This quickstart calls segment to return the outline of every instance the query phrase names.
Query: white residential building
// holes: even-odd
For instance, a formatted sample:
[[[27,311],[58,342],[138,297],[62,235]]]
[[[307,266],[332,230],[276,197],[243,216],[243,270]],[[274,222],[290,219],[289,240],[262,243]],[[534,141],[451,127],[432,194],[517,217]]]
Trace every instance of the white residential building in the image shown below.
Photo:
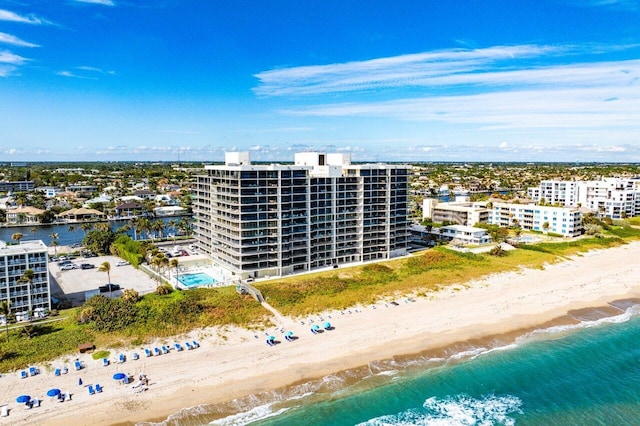
[[[568,207],[583,207],[591,210],[601,215],[615,219],[640,215],[640,178],[615,178],[611,177],[595,181],[558,181],[548,180],[542,181],[538,187],[528,188],[528,197],[537,202],[544,201],[550,203],[558,204]]]
[[[408,246],[407,196],[408,166],[381,164],[351,164],[349,154],[296,153],[294,165],[252,165],[248,152],[230,152],[225,154],[225,165],[205,165],[205,175],[198,177],[194,207],[194,235],[201,251],[242,279],[269,276],[280,276],[340,264],[386,259],[405,254]]]
[[[444,239],[451,241],[457,241],[463,244],[486,244],[492,242],[492,238],[488,234],[486,229],[462,225],[450,225],[448,226],[444,226],[440,228],[435,228],[431,231],[439,231],[440,236]]]
[[[472,226],[478,223],[487,223],[489,219],[489,211],[486,207],[486,202],[480,203],[473,203],[469,201],[469,197],[461,197],[457,196],[455,202],[440,202],[436,199],[432,198],[427,198],[423,200],[423,219],[429,218],[434,222],[441,223],[446,221],[451,223],[468,226]]]
[[[575,208],[561,207],[541,206],[533,204],[499,203],[495,202],[490,210],[489,223],[504,227],[519,226],[521,229],[555,233],[568,237],[578,236],[582,234],[582,217],[580,211]]]
[[[46,245],[42,241],[35,240],[31,241],[22,241],[18,244],[10,244],[0,241],[0,300],[9,300],[11,312],[15,314],[18,319],[27,319],[31,313],[50,309],[50,282],[48,268],[48,253]],[[32,282],[21,282],[21,278],[27,269],[31,269],[34,273]]]

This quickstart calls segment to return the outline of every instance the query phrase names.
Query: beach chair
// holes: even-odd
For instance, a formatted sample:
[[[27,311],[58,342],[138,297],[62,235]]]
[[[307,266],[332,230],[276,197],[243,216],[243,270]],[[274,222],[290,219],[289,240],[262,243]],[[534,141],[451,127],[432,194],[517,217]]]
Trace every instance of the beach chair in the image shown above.
[[[192,344],[194,348],[194,349],[199,347],[200,346],[198,342],[194,340],[193,342],[192,340]]]
[[[40,407],[41,402],[38,398],[35,398],[31,401],[32,407]]]
[[[76,371],[81,370],[82,368],[82,363],[78,360],[77,359],[74,363],[74,367]]]
[[[126,360],[126,358],[124,354],[119,354],[118,358],[118,362],[120,363],[124,363]]]
[[[145,348],[144,351],[146,357],[148,357],[152,356],[152,355],[151,351],[147,348]]]
[[[176,350],[177,352],[178,350],[178,352],[183,350],[182,346],[178,343],[175,343],[174,346]]]
[[[158,356],[161,355],[161,352],[159,348],[157,347],[155,347],[153,351],[154,351],[154,355]]]
[[[88,385],[88,391],[90,395],[94,395],[95,393],[95,391],[93,385]]]
[[[61,370],[60,368],[56,368],[54,371],[54,376],[60,376],[61,374]]]
[[[188,342],[185,342],[185,347],[186,345],[187,350],[191,350],[193,349],[192,345]]]
[[[109,362],[108,358],[103,358],[102,362],[104,367],[105,367],[109,366]]]
[[[34,376],[38,374],[39,372],[39,370],[35,367],[30,367],[29,370],[29,374],[30,376]]]
[[[97,393],[101,393],[103,389],[100,384],[96,384],[95,387],[95,389]]]
[[[0,406],[0,417],[7,417],[9,414],[9,409],[7,404]]]
[[[133,353],[132,354],[132,358],[133,360],[137,360],[139,359],[139,355],[135,352]]]
[[[169,348],[165,345],[163,345],[162,348],[162,353],[164,354],[168,354],[169,352]]]
[[[20,377],[23,379],[28,377],[28,374],[26,370],[22,370],[20,374]]]

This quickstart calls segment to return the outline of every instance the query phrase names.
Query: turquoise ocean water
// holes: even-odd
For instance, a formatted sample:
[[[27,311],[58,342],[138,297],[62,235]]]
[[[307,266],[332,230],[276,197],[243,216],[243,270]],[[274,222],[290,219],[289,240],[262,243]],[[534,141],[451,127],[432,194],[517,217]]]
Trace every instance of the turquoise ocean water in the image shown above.
[[[220,406],[204,406],[187,409],[170,417],[165,424],[178,425],[368,425],[640,425],[640,307],[637,300],[625,300],[601,309],[582,310],[540,329],[526,331],[509,339],[490,339],[454,347],[437,357],[427,353],[372,364],[363,368],[344,372],[315,381],[273,392],[257,395]]]

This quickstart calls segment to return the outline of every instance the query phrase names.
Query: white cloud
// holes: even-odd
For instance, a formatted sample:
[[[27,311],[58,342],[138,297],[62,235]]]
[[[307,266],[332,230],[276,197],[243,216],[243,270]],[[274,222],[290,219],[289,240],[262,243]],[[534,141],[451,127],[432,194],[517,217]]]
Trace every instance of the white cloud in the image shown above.
[[[0,63],[6,63],[10,64],[19,65],[24,64],[28,59],[12,53],[12,52],[6,50],[4,51],[0,51]]]
[[[0,77],[7,77],[13,75],[17,68],[14,66],[10,66],[0,65]]]
[[[0,43],[10,44],[13,45],[23,47],[39,47],[39,45],[24,41],[19,38],[12,35],[6,33],[0,32]]]
[[[77,74],[69,71],[58,71],[60,72],[56,72],[56,75],[62,76],[64,77],[82,79],[93,80],[97,80],[97,78],[88,76],[80,75]]]
[[[99,68],[88,66],[80,66],[75,68],[78,70],[93,72],[103,74],[115,75],[115,71],[106,71]]]
[[[33,15],[23,16],[7,10],[0,9],[0,21],[7,21],[23,23],[32,24],[51,24],[51,22]]]
[[[115,5],[113,1],[111,0],[75,0],[76,2],[81,3],[95,4],[109,6],[113,6]]]
[[[530,45],[510,46],[499,46],[480,49],[453,49],[346,63],[296,67],[266,71],[255,75],[260,81],[254,92],[260,96],[303,96],[333,93],[353,93],[408,88],[433,88],[465,85],[470,86],[533,84],[583,84],[582,78],[590,78],[592,82],[598,78],[597,71],[603,74],[611,71],[606,67],[617,66],[616,62],[531,67],[530,60],[552,57],[556,60],[580,54],[592,55],[637,48],[637,45],[603,45],[591,43],[579,46],[571,45],[545,46]],[[586,68],[590,69],[587,76],[583,76],[581,71]],[[552,78],[563,78],[558,83]]]

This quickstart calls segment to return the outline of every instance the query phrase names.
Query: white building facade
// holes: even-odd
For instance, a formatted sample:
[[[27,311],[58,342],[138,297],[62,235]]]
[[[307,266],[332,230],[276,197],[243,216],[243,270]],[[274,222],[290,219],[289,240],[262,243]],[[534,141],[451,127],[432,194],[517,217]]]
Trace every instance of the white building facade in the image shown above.
[[[294,165],[253,165],[248,152],[230,152],[225,155],[225,165],[205,166],[205,174],[198,177],[194,207],[194,235],[202,252],[235,274],[239,279],[286,275],[334,265],[391,258],[406,254],[408,243],[407,198],[408,166],[380,164],[351,164],[350,155],[310,152],[296,154]]]
[[[615,178],[611,177],[595,181],[558,181],[548,180],[542,181],[538,187],[528,188],[528,197],[537,202],[543,201],[569,207],[583,207],[591,210],[599,215],[616,219],[640,215],[640,178]]]
[[[9,302],[11,312],[15,314],[18,319],[26,319],[34,312],[42,312],[51,308],[50,295],[50,282],[48,268],[48,253],[46,245],[40,240],[22,241],[18,244],[10,244],[0,241],[0,300],[5,300]],[[28,268],[34,272],[32,282],[22,282],[21,278]]]
[[[522,229],[553,233],[562,235],[566,237],[574,237],[582,234],[582,216],[579,210],[574,208],[562,207],[541,206],[533,204],[493,203],[490,210],[489,223],[503,227],[509,227],[518,226]]]

